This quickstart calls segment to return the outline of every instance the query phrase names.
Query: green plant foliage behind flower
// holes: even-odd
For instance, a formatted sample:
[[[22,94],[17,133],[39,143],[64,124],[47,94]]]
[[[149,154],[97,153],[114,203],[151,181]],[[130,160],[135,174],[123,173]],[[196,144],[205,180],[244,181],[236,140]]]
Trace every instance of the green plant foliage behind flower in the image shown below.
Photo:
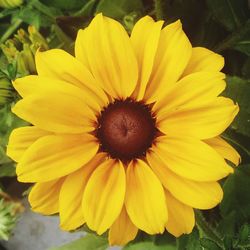
[[[19,215],[24,209],[21,203],[17,201],[12,200],[10,196],[5,193],[0,189],[0,240],[8,240],[11,235],[12,231],[14,228],[16,224]]]

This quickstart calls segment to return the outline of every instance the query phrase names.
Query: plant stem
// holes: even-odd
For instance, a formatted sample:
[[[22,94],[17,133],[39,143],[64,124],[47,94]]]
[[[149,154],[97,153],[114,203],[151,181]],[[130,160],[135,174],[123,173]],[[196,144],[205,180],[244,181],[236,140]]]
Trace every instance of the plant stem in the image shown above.
[[[17,19],[6,31],[3,35],[0,40],[0,43],[2,43],[6,41],[19,26],[21,25],[22,21],[21,19]]]
[[[238,28],[238,30],[234,32],[228,37],[219,44],[214,48],[214,51],[219,52],[223,51],[232,47],[244,37],[250,30],[250,20],[249,20],[240,28]]]
[[[222,240],[220,235],[219,234],[206,220],[201,211],[196,210],[196,224],[199,230],[200,231],[205,235],[216,243],[221,249],[225,250],[225,248]]]
[[[164,18],[164,14],[163,9],[164,9],[163,7],[164,3],[163,5],[163,0],[154,0],[155,10],[155,12],[157,20],[163,20]]]

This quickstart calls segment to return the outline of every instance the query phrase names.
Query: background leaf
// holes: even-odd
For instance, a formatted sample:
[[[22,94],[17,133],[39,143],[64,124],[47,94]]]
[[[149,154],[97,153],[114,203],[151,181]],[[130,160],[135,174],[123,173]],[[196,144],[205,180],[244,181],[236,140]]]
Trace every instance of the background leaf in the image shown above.
[[[94,235],[95,234],[89,234],[80,239],[67,244],[63,246],[59,247],[50,248],[49,250],[103,250],[107,249],[108,243],[107,244],[107,239],[103,237]]]
[[[208,6],[213,16],[217,21],[219,23],[223,25],[227,30],[231,31],[236,29],[241,26],[242,23],[247,19],[249,10],[248,9],[248,1],[246,0],[206,0]]]
[[[221,204],[220,203],[220,208],[221,214],[223,218],[227,218],[228,216],[232,217],[231,224],[233,223],[237,226],[239,226],[250,219],[250,192],[248,192],[250,189],[250,164],[246,165],[241,165],[235,169],[235,173],[229,176],[226,180],[223,186],[224,193],[224,197]]]
[[[100,13],[101,11],[104,15],[117,19],[121,19],[132,12],[141,12],[143,8],[143,5],[141,0],[135,0],[131,1],[125,0],[100,0],[99,4],[98,4],[96,9],[96,13]]]
[[[227,76],[227,87],[224,93],[223,94],[228,97],[232,98],[233,100],[239,104],[240,109],[239,113],[234,121],[231,126],[233,129],[242,134],[250,137],[250,84],[250,80],[245,80],[238,77],[233,77]]]

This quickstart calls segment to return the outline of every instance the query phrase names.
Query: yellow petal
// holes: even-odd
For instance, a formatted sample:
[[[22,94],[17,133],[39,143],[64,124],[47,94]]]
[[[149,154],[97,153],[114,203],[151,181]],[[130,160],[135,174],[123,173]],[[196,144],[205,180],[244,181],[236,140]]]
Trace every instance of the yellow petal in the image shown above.
[[[130,163],[127,169],[126,176],[127,174],[127,186],[125,202],[126,208],[128,213],[131,220],[135,226],[149,234],[163,233],[168,217],[166,204],[165,199],[164,191],[162,186],[158,178],[154,174],[146,163],[141,160],[139,160]]]
[[[133,95],[135,99],[140,100],[143,98],[149,78],[151,74],[153,66],[155,56],[158,45],[159,40],[162,26],[164,21],[153,22],[155,21],[149,16],[145,16],[138,21],[135,25],[132,31],[131,37],[131,41],[137,58],[139,70],[139,74],[138,83],[135,91]]]
[[[99,147],[98,144],[93,136],[87,134],[83,135],[50,135],[39,139],[34,143],[29,148],[25,153],[18,164],[16,171],[18,176],[18,180],[22,182],[43,182],[53,180],[53,179],[68,175],[68,174],[73,172],[80,168],[94,157]]]
[[[192,49],[192,55],[188,64],[183,74],[183,76],[196,72],[201,71],[209,71],[214,72],[219,71],[223,68],[224,64],[224,59],[222,56],[207,49],[202,47],[196,47]]]
[[[68,95],[63,93],[55,92],[49,91],[51,92],[44,92],[40,94],[30,95],[19,101],[12,109],[13,113],[41,129],[57,133],[76,133],[89,132],[95,130],[95,122],[96,118],[93,111],[86,105],[84,101],[75,96]]]
[[[193,209],[191,207],[184,204],[179,201],[172,196],[169,192],[165,190],[166,200],[168,209],[169,217],[166,226],[167,231],[169,232],[176,237],[178,237],[183,234],[187,234],[191,233],[195,224],[195,218]]]
[[[233,168],[227,165],[223,158],[211,147],[202,141],[198,139],[188,137],[179,137],[163,136],[157,138],[156,144],[152,149],[161,159],[166,167],[170,168],[170,170],[179,175],[185,178],[197,181],[216,181],[223,178],[229,174],[233,172]]]
[[[146,91],[145,98],[149,104],[158,100],[167,93],[170,88],[176,83],[182,74],[191,56],[192,51],[192,47],[188,39],[182,29],[181,21],[178,21],[169,25],[168,25],[162,30],[156,55],[152,72]]]
[[[66,52],[62,50],[58,49],[53,49],[43,52],[36,52],[36,64],[38,75],[46,77],[64,81],[72,84],[82,89],[84,96],[88,98],[87,102],[89,102],[93,99],[101,105],[106,104],[107,100],[107,96],[106,95],[101,88],[101,87],[84,65],[78,60]],[[45,81],[42,83],[46,85]],[[33,84],[30,83],[29,86]]]
[[[198,182],[189,180],[181,177],[175,174],[171,171],[165,165],[157,155],[152,151],[147,154],[147,159],[149,164],[153,171],[158,177],[166,189],[177,199],[183,203],[189,206],[199,209],[209,209],[214,207],[221,202],[223,196],[223,192],[220,186],[217,182]]]
[[[77,37],[75,52],[76,50],[76,57],[89,68],[94,77],[102,86],[105,91],[114,97],[121,98],[125,98],[130,96],[134,90],[137,82],[138,74],[138,70],[136,58],[128,35],[122,25],[116,21],[107,17],[103,17],[102,14],[98,14],[92,21],[87,29],[88,30],[81,31]],[[87,58],[82,60],[83,56]]]
[[[89,178],[95,169],[104,160],[105,154],[103,153],[98,154],[90,161],[80,169],[73,173],[67,176],[62,186],[60,193],[59,199],[60,219],[60,227],[64,230],[68,231],[73,230],[81,226],[85,221],[83,214],[82,205],[82,200],[83,194]]]
[[[107,105],[108,101],[106,94],[101,95],[100,91],[96,90],[96,94],[92,91],[86,88],[79,88],[69,83],[62,80],[55,79],[43,76],[30,75],[20,78],[16,79],[13,83],[13,85],[20,95],[24,98],[31,95],[51,95],[50,92],[60,94],[76,97],[87,105],[96,112],[100,112],[103,106]]]
[[[42,137],[51,134],[48,132],[40,129],[34,126],[26,126],[28,127],[24,127],[18,128],[13,130],[9,138],[9,140],[7,148],[7,155],[17,162],[19,161],[26,150],[37,140]]]
[[[112,245],[117,245],[121,246],[125,245],[129,242],[133,240],[136,236],[138,231],[138,229],[131,221],[128,215],[125,207],[124,206],[119,216],[111,227],[109,231],[109,244]]]
[[[33,211],[46,215],[56,214],[59,210],[58,200],[59,198],[59,194],[64,178],[60,178],[62,179],[59,179],[47,182],[40,183],[36,183],[33,187],[29,195],[28,199],[30,204]]]
[[[220,137],[215,137],[213,138],[212,138],[205,140],[206,143],[212,147],[224,158],[230,161],[236,165],[237,166],[239,165],[241,158],[237,151],[229,144],[224,140]]]
[[[218,72],[196,72],[198,73],[191,74],[181,79],[162,99],[153,106],[153,111],[157,113],[157,118],[160,119],[165,116],[166,116],[168,112],[182,108],[193,106],[198,106],[205,102],[206,104],[209,100],[213,100],[225,89],[226,85],[224,80],[225,74]]]
[[[84,28],[86,29],[79,29],[77,35],[75,42],[75,56],[77,60],[79,60],[89,71],[91,68],[89,62],[88,57],[86,53],[87,53],[88,47],[87,41],[89,32],[88,31],[88,27]]]
[[[125,173],[124,168],[121,162],[111,159],[107,160],[96,169],[90,178],[85,189],[83,197],[83,204],[82,202],[84,217],[89,228],[95,231],[100,235],[104,233],[114,222],[119,215],[122,209],[124,201],[125,191]]]
[[[239,110],[238,105],[235,105],[232,100],[227,98],[222,97],[218,97],[213,101],[209,102],[206,104],[189,107],[185,108],[181,108],[168,114],[164,118],[162,117],[157,121],[157,125],[160,130],[164,133],[168,135],[178,135],[190,136],[195,137],[201,139],[206,139],[217,136],[223,132],[231,123],[237,114]]]

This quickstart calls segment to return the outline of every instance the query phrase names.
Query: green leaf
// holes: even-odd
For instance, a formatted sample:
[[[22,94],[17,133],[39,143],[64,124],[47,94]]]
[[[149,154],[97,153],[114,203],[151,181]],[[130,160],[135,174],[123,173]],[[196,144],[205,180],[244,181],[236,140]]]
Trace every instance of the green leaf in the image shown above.
[[[206,0],[207,5],[211,12],[214,18],[220,23],[229,31],[236,30],[239,26],[240,28],[241,24],[245,22],[248,16],[248,4],[247,0]]]
[[[240,41],[234,46],[234,50],[235,49],[247,55],[248,56],[250,56],[250,31],[249,34],[248,34]]]
[[[215,242],[210,239],[206,238],[201,238],[200,241],[203,248],[207,250],[220,250],[223,249],[219,247]]]
[[[243,244],[247,242],[248,238],[250,235],[250,226],[248,224],[244,224],[241,228],[239,234],[239,240],[240,244]]]
[[[108,246],[108,243],[106,238],[92,234],[88,234],[82,238],[67,244],[63,246],[50,248],[49,250],[106,250]]]
[[[146,242],[141,242],[130,244],[121,249],[126,250],[176,250],[176,246],[171,245],[173,244],[156,245],[154,242],[150,241],[144,241]]]
[[[236,102],[239,104],[240,110],[234,121],[231,126],[237,132],[250,137],[250,84],[250,80],[245,80],[235,76],[233,77],[227,76],[227,87],[223,94],[223,95],[231,98]]]
[[[143,8],[143,5],[141,0],[135,0],[131,1],[125,0],[101,0],[98,5],[96,11],[96,13],[100,13],[101,11],[104,15],[117,19],[121,19],[132,12],[142,12]]]
[[[177,249],[180,250],[202,250],[201,244],[200,243],[198,230],[195,228],[194,228],[192,233],[187,235],[184,235],[178,238],[177,241]]]
[[[11,162],[1,165],[0,166],[0,177],[11,177],[16,175],[14,164]]]
[[[224,193],[224,197],[220,205],[220,209],[222,217],[226,219],[230,215],[235,213],[234,218],[237,220],[234,222],[236,225],[240,225],[246,221],[250,219],[250,191],[249,193],[250,187],[250,164],[246,165],[241,165],[235,169],[235,173],[229,176],[225,182],[223,186]]]
[[[41,2],[49,6],[54,6],[52,7],[68,10],[72,10],[80,8],[86,4],[87,2],[87,0],[81,0],[83,1],[75,0],[45,0],[41,0]]]

